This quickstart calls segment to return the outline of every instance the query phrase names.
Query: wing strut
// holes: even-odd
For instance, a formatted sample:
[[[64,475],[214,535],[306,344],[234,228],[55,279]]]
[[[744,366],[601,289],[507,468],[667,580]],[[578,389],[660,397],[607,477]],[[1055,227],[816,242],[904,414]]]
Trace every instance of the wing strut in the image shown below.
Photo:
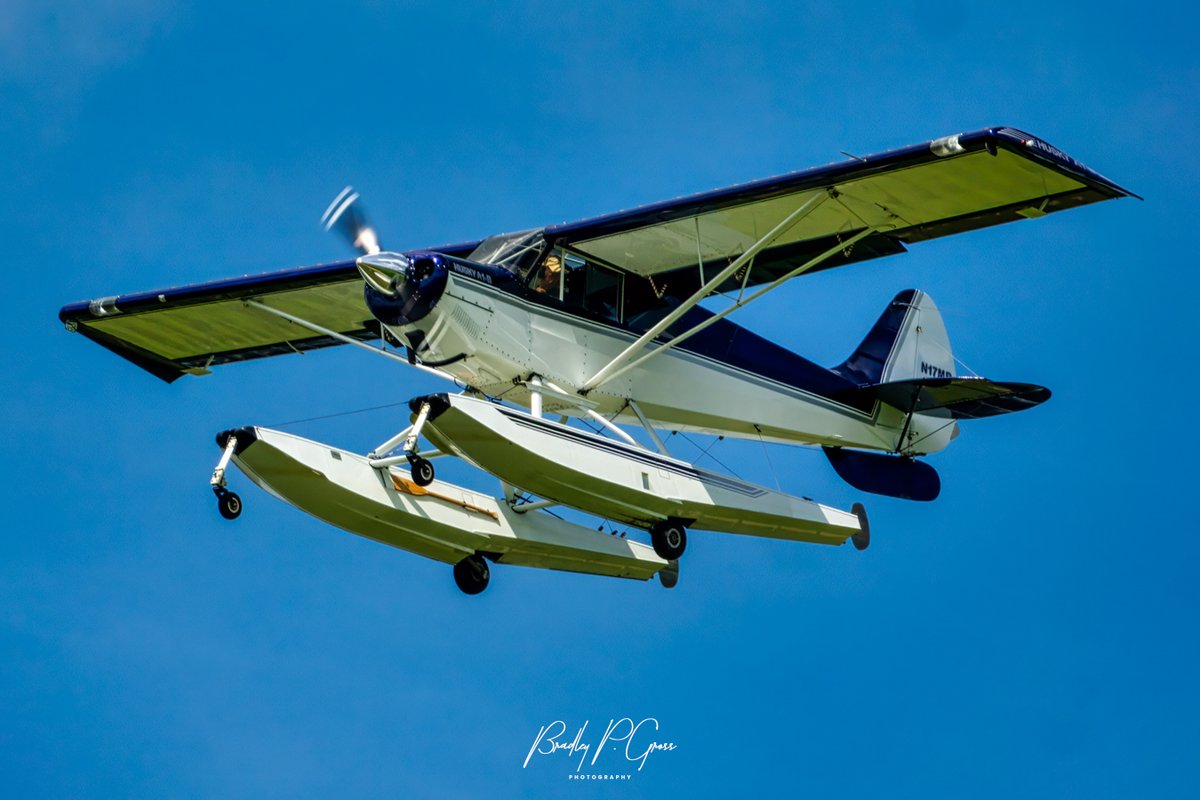
[[[727,316],[736,310],[743,307],[776,288],[783,283],[817,266],[822,262],[845,250],[867,236],[885,229],[881,227],[869,227],[860,231],[848,239],[829,248],[790,272],[778,278],[744,299],[740,299],[725,309],[638,358],[612,370],[638,343],[637,342],[610,363],[585,384],[582,390],[589,390],[602,383],[613,379],[638,366],[657,355],[665,352]]]
[[[660,453],[669,457],[670,454],[665,445],[640,408],[634,400],[630,399],[627,404],[632,409]]]
[[[408,359],[382,349],[370,345],[272,307],[266,305],[256,300],[248,299],[243,301],[245,305],[265,312],[281,318],[317,333],[328,336],[344,343],[353,345],[375,354],[415,368],[422,371],[457,383],[457,379],[447,373],[420,364],[412,363]]]
[[[585,394],[615,376],[617,370],[638,352],[717,288],[746,264],[758,253],[782,235],[798,221],[812,212],[831,197],[831,192],[827,189],[812,197],[791,213],[760,239],[752,244],[736,259],[705,284],[690,297],[642,335],[580,387],[579,392]]]
[[[542,392],[549,388],[549,395],[567,399],[576,404],[577,408],[590,418],[609,430],[629,444],[643,449],[647,449],[626,432],[589,406],[589,403],[580,404],[573,400],[562,388],[551,382],[543,381]]]

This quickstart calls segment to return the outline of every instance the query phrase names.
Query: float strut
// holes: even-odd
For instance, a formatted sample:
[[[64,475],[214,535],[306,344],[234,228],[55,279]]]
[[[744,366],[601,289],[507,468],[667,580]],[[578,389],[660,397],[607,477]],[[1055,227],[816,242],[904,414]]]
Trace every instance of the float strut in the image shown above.
[[[423,402],[419,408],[417,417],[412,426],[403,447],[404,452],[411,457],[415,457],[417,453],[417,443],[431,410],[431,406],[429,402]]]
[[[236,436],[229,435],[226,445],[210,479],[210,484],[215,492],[219,493],[225,488],[227,484],[225,476],[226,470],[237,446],[237,441]]]

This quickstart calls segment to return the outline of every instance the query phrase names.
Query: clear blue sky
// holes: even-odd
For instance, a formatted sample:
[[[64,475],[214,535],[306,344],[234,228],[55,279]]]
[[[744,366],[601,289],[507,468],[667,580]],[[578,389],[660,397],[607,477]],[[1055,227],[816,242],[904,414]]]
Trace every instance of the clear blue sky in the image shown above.
[[[1194,7],[939,3],[729,5],[532,3],[515,10],[498,5],[270,4],[165,2],[40,3],[12,0],[0,20],[0,226],[6,254],[8,352],[0,410],[7,432],[0,589],[0,793],[6,797],[217,796],[231,797],[738,796],[761,789],[801,797],[1187,797],[1200,780],[1195,395],[1197,117],[1200,80]],[[168,386],[58,326],[56,310],[67,301],[338,259],[349,254],[316,223],[328,199],[348,181],[360,188],[388,247],[428,246],[609,211],[963,131],[1001,123],[1028,129],[1148,199],[1119,201],[913,247],[908,255],[798,280],[739,320],[824,364],[845,357],[896,290],[923,288],[942,306],[958,356],[982,375],[1049,384],[1056,396],[1035,411],[974,424],[935,463],[945,487],[935,504],[916,504],[857,494],[812,451],[772,448],[770,458],[785,488],[840,506],[866,501],[876,537],[868,553],[696,532],[676,588],[499,567],[483,597],[459,595],[446,567],[330,529],[234,477],[249,507],[235,525],[219,519],[206,484],[220,428],[270,424],[405,399],[434,386],[414,373],[340,350],[237,366]],[[655,754],[631,783],[569,784],[566,757],[522,763],[539,726],[558,719],[595,730],[621,716],[657,718],[676,752]],[[404,421],[388,411],[296,425],[298,433],[366,451]],[[724,443],[715,452],[744,476],[774,483],[758,446]]]

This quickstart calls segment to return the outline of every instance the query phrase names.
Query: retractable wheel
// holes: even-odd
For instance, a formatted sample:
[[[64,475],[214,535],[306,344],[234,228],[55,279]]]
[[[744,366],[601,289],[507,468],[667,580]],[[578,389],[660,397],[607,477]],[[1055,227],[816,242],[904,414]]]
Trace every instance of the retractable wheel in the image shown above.
[[[486,560],[478,555],[471,555],[458,562],[453,569],[454,579],[459,589],[469,595],[479,594],[486,589],[490,579],[490,570]]]
[[[414,456],[411,460],[411,471],[412,479],[417,485],[422,487],[427,486],[433,482],[435,475],[434,467],[431,462],[418,456]]]
[[[243,506],[240,497],[235,493],[223,490],[217,493],[218,508],[221,516],[228,520],[233,520],[239,517],[242,511]]]
[[[650,530],[652,546],[658,556],[669,561],[680,559],[686,548],[686,530],[680,523],[665,521],[655,524]]]

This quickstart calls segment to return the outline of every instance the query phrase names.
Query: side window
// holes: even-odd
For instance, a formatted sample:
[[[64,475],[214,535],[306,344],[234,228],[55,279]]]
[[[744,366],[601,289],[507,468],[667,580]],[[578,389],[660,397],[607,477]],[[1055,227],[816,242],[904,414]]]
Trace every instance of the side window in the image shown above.
[[[587,261],[573,254],[565,254],[563,261],[564,268],[563,275],[563,285],[564,289],[562,298],[567,305],[580,306],[584,305],[585,289],[585,274]]]
[[[586,275],[586,288],[585,307],[591,311],[613,321],[619,321],[620,315],[621,291],[621,275],[617,273],[595,265],[589,265],[588,271]]]
[[[620,321],[621,287],[622,278],[620,274],[591,262],[573,253],[564,254],[563,266],[564,303],[581,308],[613,321]]]
[[[620,273],[593,263],[574,253],[565,253],[556,249],[543,262],[541,266],[533,271],[529,285],[536,292],[548,295],[560,300],[569,306],[580,308],[614,321],[620,321],[622,277]]]

